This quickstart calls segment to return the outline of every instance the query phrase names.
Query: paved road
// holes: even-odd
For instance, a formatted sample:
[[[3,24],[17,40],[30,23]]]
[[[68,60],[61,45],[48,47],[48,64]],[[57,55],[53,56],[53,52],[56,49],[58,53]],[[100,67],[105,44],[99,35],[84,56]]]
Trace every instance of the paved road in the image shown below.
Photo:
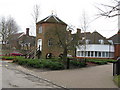
[[[2,62],[2,88],[57,88],[57,86],[51,83],[46,81],[43,79],[41,79],[33,75],[26,73],[28,72],[24,72],[22,71],[17,69],[18,66],[14,64],[11,64],[6,62]]]
[[[60,85],[61,85],[68,88],[119,88],[114,84],[113,80],[112,71],[112,64],[110,63],[106,65],[104,65],[96,66],[84,68],[78,69],[69,70],[53,71],[43,72],[39,72],[36,70],[32,70],[35,72],[33,73],[43,78],[45,78],[52,81],[57,84]]]
[[[103,65],[91,67],[84,68],[78,69],[67,70],[53,71],[43,71],[36,69],[30,69],[24,68],[20,66],[13,64],[8,64],[8,66],[3,66],[3,87],[27,87],[32,88],[40,87],[46,88],[46,87],[50,88],[57,87],[76,88],[117,88],[113,81],[112,70],[112,64]],[[28,73],[30,74],[27,74]],[[38,77],[40,78],[37,78]]]

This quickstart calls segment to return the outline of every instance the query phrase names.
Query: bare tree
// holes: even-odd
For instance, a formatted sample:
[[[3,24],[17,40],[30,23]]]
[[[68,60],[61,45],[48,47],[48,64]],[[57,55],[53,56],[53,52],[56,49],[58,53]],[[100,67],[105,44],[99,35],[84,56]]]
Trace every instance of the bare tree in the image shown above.
[[[32,14],[31,14],[33,18],[34,22],[34,28],[36,32],[36,24],[38,21],[40,13],[40,6],[36,4],[37,5],[34,5]],[[35,51],[34,49],[35,53],[34,51],[34,56],[36,56],[36,49],[37,45],[36,44],[36,40],[35,43]]]
[[[89,21],[88,23],[89,19],[85,11],[84,10],[81,18],[81,22],[80,20],[81,24],[81,27],[83,31],[84,35],[82,38],[82,41],[84,41],[84,43],[80,44],[84,46],[83,48],[84,52],[84,57],[86,57],[86,32],[89,26]]]
[[[38,20],[40,13],[40,6],[36,4],[37,5],[34,5],[33,9],[32,16],[34,20],[35,24],[39,21]]]
[[[64,29],[61,29],[60,31],[60,25],[59,27],[57,23],[56,26],[55,33],[58,38],[58,45],[60,45],[62,47],[63,51],[63,60],[65,60],[66,62],[67,58],[68,50],[75,50],[76,46],[80,44],[77,42],[81,39],[80,38],[79,39],[80,35],[77,35],[81,33],[77,33],[73,35],[70,33],[75,30],[70,26],[66,29],[68,30]]]
[[[2,43],[3,45],[3,41],[4,43],[7,37],[7,29],[5,17],[2,17],[0,23],[0,32],[2,36]]]
[[[109,17],[109,18],[114,17],[120,15],[120,13],[117,12],[120,12],[120,1],[118,0],[114,0],[114,5],[107,5],[101,4],[102,6],[106,8],[106,10],[100,9],[102,8],[97,7],[95,8],[99,8],[98,9],[100,12],[101,13],[97,15],[99,15]]]
[[[89,21],[88,23],[89,19],[85,11],[83,11],[81,18],[81,22],[80,20],[81,24],[81,28],[85,33],[86,31],[87,30],[89,26]]]
[[[12,17],[10,17],[7,19],[4,17],[2,17],[0,23],[0,32],[2,36],[2,43],[3,41],[6,45],[6,41],[10,40],[12,37],[12,35],[18,32],[19,27],[16,22]]]

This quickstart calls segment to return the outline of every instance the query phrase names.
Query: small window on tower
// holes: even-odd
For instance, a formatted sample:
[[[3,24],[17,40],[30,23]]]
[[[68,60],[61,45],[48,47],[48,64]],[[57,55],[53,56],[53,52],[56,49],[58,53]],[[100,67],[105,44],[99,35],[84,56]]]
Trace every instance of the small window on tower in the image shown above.
[[[37,33],[42,33],[42,25],[40,25],[39,30],[39,32]]]
[[[48,46],[52,46],[53,44],[53,39],[52,38],[48,40]]]

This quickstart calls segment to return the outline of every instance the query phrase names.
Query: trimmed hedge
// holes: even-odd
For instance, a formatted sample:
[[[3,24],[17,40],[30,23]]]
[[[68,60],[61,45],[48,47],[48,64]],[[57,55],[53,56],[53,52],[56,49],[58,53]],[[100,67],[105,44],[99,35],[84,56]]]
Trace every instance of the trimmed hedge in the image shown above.
[[[89,62],[94,63],[99,65],[103,65],[108,63],[108,61],[103,60],[105,61],[99,59],[95,60],[97,59],[86,59],[88,63]]]
[[[55,61],[55,62],[52,61],[48,59],[49,60],[45,59],[40,59],[42,60],[34,59],[26,59],[19,57],[21,58],[17,58],[13,61],[16,62],[20,65],[25,65],[30,67],[39,68],[47,68],[53,70],[61,70],[65,68],[64,66],[65,65],[60,62]]]
[[[87,65],[85,63],[75,60],[71,60],[70,63],[71,64],[75,66],[81,67],[85,67]]]
[[[12,56],[3,56],[1,57],[0,58],[3,59],[8,60],[12,60],[16,57]]]
[[[109,62],[112,63],[117,61],[113,59],[85,59],[88,61],[102,61]]]

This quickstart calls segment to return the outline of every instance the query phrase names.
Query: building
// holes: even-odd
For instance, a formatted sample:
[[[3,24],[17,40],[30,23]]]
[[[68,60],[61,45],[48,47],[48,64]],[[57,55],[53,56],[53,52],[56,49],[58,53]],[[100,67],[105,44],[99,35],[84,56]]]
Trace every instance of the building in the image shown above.
[[[109,38],[109,40],[112,40],[114,45],[114,49],[115,53],[114,51],[114,57],[115,59],[119,57],[120,57],[120,31],[119,29],[118,33]]]
[[[26,34],[24,33],[20,33],[14,34],[8,37],[6,47],[6,49],[13,49],[19,51],[29,51],[35,48],[35,41],[36,37],[32,36],[29,35],[29,28],[26,28]]]
[[[29,28],[26,28],[26,34],[25,34],[20,37],[19,36],[19,41],[20,49],[23,50],[34,50],[35,48],[35,41],[36,37],[34,36],[30,36],[29,33]]]
[[[42,58],[45,58],[48,54],[52,54],[53,56],[58,57],[63,51],[62,46],[61,48],[59,44],[58,46],[59,40],[59,36],[58,38],[57,33],[64,32],[65,32],[66,28],[67,28],[67,24],[61,20],[56,16],[52,14],[52,15],[49,16],[37,23],[36,30],[36,42],[37,48],[39,47],[42,53]]]
[[[92,33],[88,32],[84,34],[84,33],[81,34],[82,40],[80,41],[81,43],[82,44],[77,47],[76,56],[77,57],[84,58],[82,57],[91,58],[114,58],[114,47],[113,43],[109,41],[104,37],[96,31],[95,31]]]

